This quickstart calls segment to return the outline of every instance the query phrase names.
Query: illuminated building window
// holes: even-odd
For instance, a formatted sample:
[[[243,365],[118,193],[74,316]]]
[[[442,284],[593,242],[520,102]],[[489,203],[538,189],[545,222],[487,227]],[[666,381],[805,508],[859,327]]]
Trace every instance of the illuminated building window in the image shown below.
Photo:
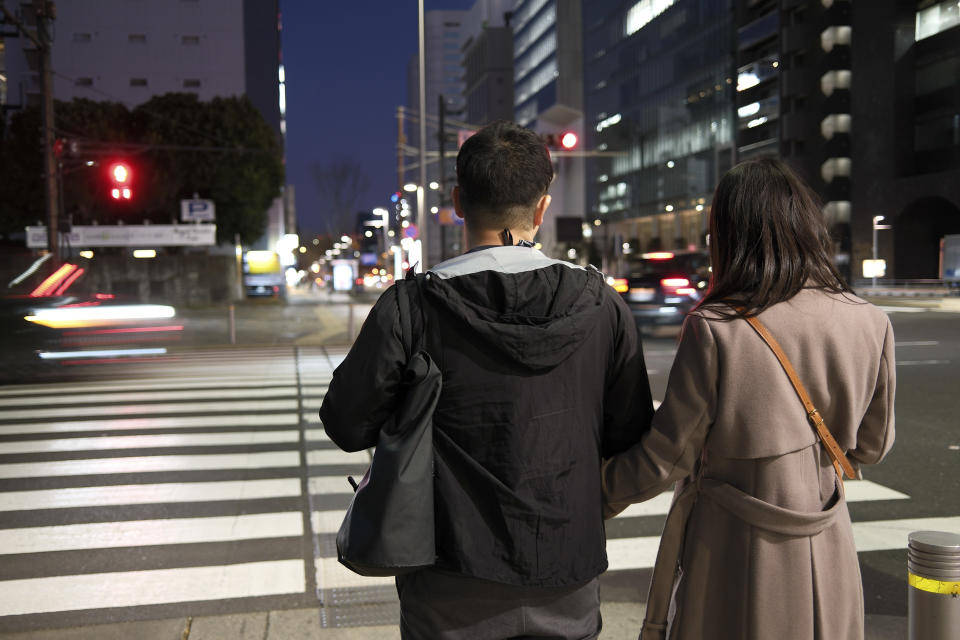
[[[915,35],[915,40],[921,40],[935,35],[960,24],[960,4],[955,0],[946,0],[916,12]]]
[[[626,14],[625,27],[625,35],[629,36],[638,31],[674,4],[675,0],[640,0],[631,7]]]

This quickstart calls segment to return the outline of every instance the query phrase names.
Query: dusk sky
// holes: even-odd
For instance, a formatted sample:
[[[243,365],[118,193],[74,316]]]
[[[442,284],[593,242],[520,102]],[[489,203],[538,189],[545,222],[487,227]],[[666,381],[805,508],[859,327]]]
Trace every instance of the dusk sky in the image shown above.
[[[283,19],[282,45],[286,76],[287,116],[287,181],[295,186],[297,215],[302,233],[319,230],[324,210],[313,176],[313,166],[343,157],[353,157],[362,163],[368,175],[370,188],[358,203],[358,211],[385,205],[396,186],[396,106],[406,103],[406,73],[408,61],[418,50],[417,2],[413,0],[361,0],[353,2],[335,2],[308,0],[280,0]],[[425,0],[425,9],[469,9],[476,0]]]

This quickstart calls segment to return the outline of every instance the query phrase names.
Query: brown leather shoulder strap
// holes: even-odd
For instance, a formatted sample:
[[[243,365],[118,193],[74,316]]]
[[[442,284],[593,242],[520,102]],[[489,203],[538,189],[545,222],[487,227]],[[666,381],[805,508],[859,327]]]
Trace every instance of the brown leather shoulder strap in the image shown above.
[[[789,360],[779,344],[756,316],[744,318],[768,345],[779,361],[789,378],[807,413],[808,418],[830,456],[838,476],[842,481],[844,473],[849,478],[853,479],[855,474],[851,464],[826,426],[820,414],[813,404],[806,390]]]

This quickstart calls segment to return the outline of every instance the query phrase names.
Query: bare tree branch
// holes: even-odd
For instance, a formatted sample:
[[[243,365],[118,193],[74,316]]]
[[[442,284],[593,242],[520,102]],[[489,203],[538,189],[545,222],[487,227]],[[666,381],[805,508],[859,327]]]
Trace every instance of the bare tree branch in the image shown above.
[[[361,164],[353,158],[341,157],[324,164],[314,164],[313,169],[313,176],[318,193],[323,200],[324,212],[323,218],[327,235],[337,235],[348,232],[352,232],[355,225],[357,203],[369,187],[369,179]]]

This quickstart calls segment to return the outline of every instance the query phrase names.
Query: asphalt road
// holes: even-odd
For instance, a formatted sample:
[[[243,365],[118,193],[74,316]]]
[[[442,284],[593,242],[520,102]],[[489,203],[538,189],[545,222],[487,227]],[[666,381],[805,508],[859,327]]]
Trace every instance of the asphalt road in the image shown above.
[[[303,624],[354,631],[334,638],[389,637],[397,609],[390,582],[357,582],[337,566],[331,536],[350,495],[343,475],[363,473],[364,455],[342,454],[322,435],[315,415],[330,375],[372,302],[352,300],[353,328],[347,327],[352,307],[347,300],[299,295],[286,304],[253,301],[234,308],[236,346],[230,346],[224,309],[182,314],[185,327],[194,327],[194,343],[180,345],[156,360],[101,366],[77,365],[59,373],[60,383],[0,386],[0,623],[8,631],[61,627],[67,634],[96,623],[130,624],[208,616],[282,610],[320,610]],[[865,587],[866,612],[874,616],[906,616],[904,530],[948,526],[960,532],[960,384],[960,314],[913,308],[888,309],[898,341],[897,443],[884,463],[864,471],[868,482],[847,484]],[[611,568],[602,580],[608,623],[603,638],[635,637],[667,497],[660,504],[625,514],[607,524]],[[643,338],[654,398],[662,398],[675,350],[676,332],[664,329]],[[208,620],[214,631],[189,637],[240,637]],[[125,626],[116,637],[155,637]]]

